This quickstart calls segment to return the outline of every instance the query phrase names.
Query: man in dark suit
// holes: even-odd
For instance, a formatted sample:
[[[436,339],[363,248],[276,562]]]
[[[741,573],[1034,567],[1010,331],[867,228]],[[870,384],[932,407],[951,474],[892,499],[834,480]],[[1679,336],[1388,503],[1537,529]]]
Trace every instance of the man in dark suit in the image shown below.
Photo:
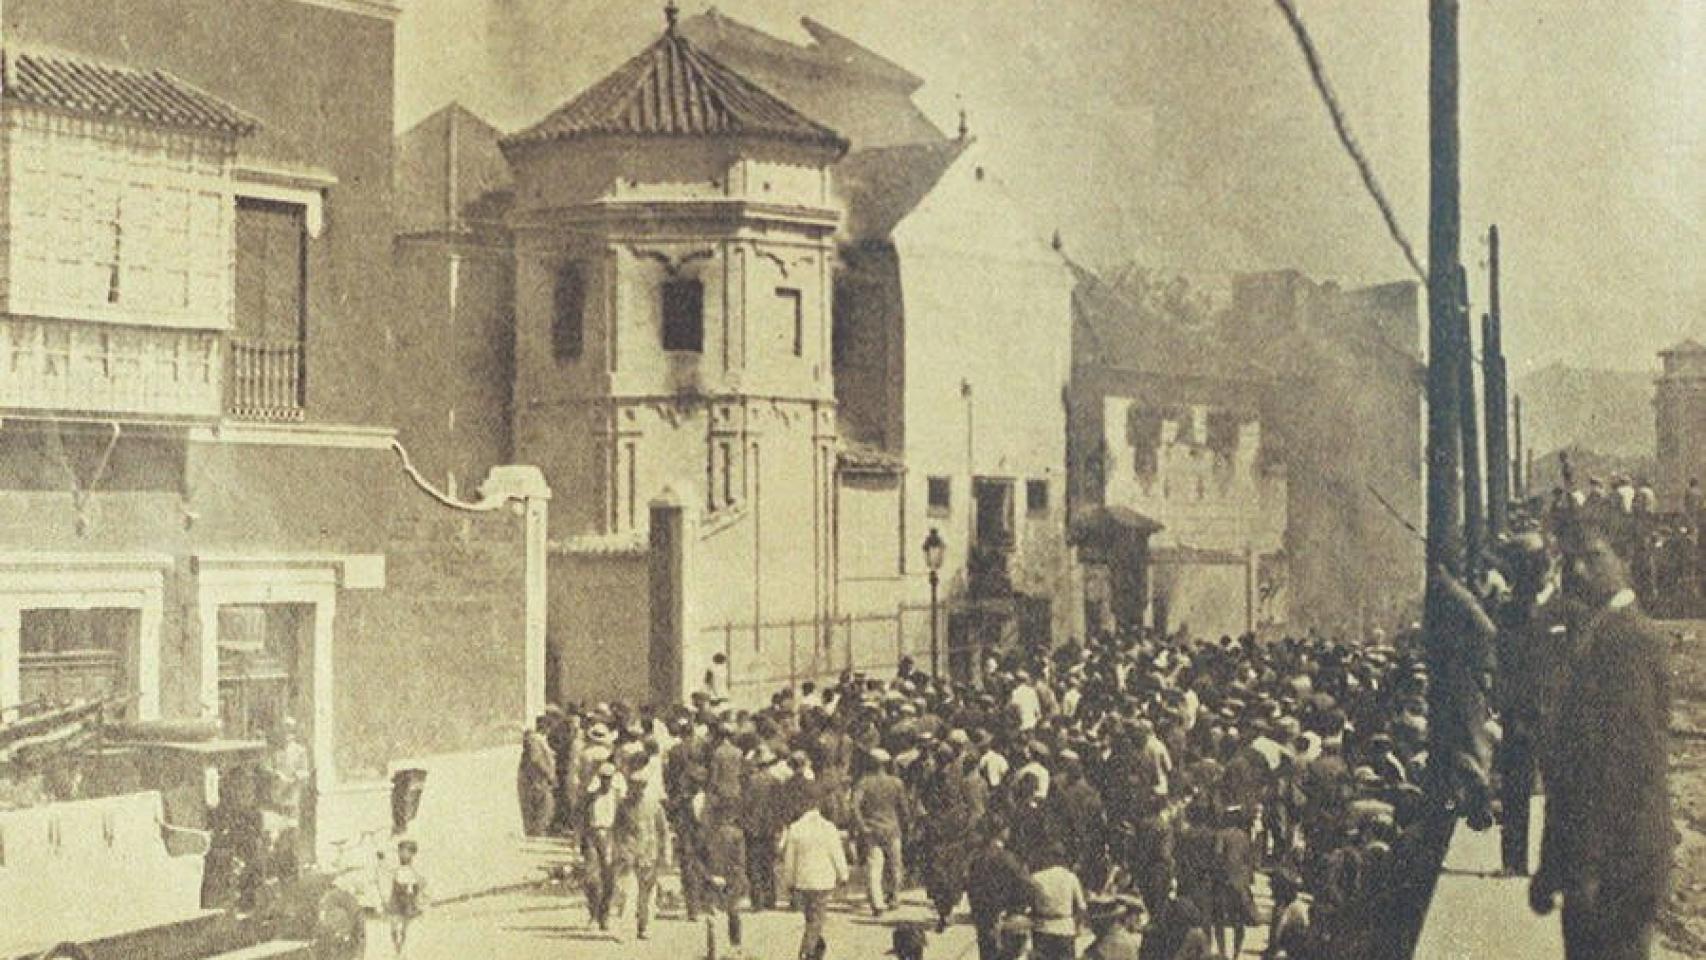
[[[1530,885],[1530,904],[1539,913],[1549,913],[1559,893],[1563,895],[1562,921],[1567,960],[1643,960],[1649,956],[1655,922],[1668,891],[1671,852],[1675,839],[1666,784],[1669,699],[1665,637],[1637,606],[1623,560],[1613,551],[1606,536],[1574,516],[1567,516],[1559,532],[1566,556],[1564,589],[1586,612],[1578,626],[1546,769],[1549,789],[1540,866]]]
[[[992,817],[980,822],[981,846],[972,859],[966,882],[966,890],[974,924],[980,960],[1002,960],[1018,954],[1004,949],[1002,934],[1003,916],[1025,913],[1030,907],[1031,893],[1029,872],[1017,856],[1007,848],[1008,829],[1000,817]]]
[[[1548,719],[1549,672],[1566,656],[1568,650],[1563,600],[1557,595],[1556,569],[1545,537],[1536,531],[1514,536],[1500,546],[1498,567],[1510,585],[1510,593],[1495,611],[1497,668],[1493,694],[1503,734],[1494,756],[1502,808],[1501,843],[1503,873],[1512,876],[1528,876],[1530,802],[1543,731]]]

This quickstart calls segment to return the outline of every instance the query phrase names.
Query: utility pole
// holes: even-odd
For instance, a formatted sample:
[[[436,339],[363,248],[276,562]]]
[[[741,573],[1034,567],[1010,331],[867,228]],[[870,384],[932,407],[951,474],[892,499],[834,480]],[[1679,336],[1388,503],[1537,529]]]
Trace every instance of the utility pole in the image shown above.
[[[1513,448],[1511,468],[1513,473],[1513,488],[1518,498],[1524,501],[1528,500],[1531,478],[1526,467],[1523,433],[1522,399],[1519,394],[1512,398],[1513,408]]]
[[[1430,221],[1429,226],[1427,435],[1426,520],[1428,565],[1457,573],[1461,567],[1459,524],[1461,516],[1460,438],[1457,361],[1456,283],[1460,241],[1460,202],[1458,104],[1457,0],[1430,0]],[[1433,621],[1437,605],[1431,595],[1427,610]],[[1437,630],[1429,628],[1430,642]]]
[[[1414,951],[1456,821],[1453,801],[1456,791],[1451,766],[1461,733],[1454,728],[1454,673],[1460,672],[1458,638],[1451,635],[1452,599],[1435,571],[1461,575],[1464,571],[1460,532],[1462,483],[1459,459],[1463,449],[1459,365],[1468,361],[1458,287],[1461,231],[1459,154],[1458,0],[1429,0],[1430,210],[1428,256],[1428,328],[1426,530],[1427,591],[1425,596],[1423,641],[1429,674],[1429,775],[1425,789],[1428,802],[1416,853],[1402,878],[1390,922],[1391,934],[1374,954],[1382,960],[1408,958]]]
[[[1500,292],[1500,236],[1496,223],[1488,231],[1489,257],[1489,310],[1483,317],[1482,343],[1487,477],[1488,533],[1494,539],[1507,531],[1508,509],[1511,498],[1511,460],[1508,438],[1507,381],[1506,361],[1502,349],[1502,322]]]
[[[1459,355],[1456,362],[1459,388],[1457,399],[1460,406],[1461,454],[1464,518],[1464,577],[1474,577],[1481,564],[1487,532],[1485,502],[1482,480],[1480,421],[1477,410],[1467,274],[1460,267],[1457,272],[1455,287],[1456,303],[1454,320],[1457,330]]]

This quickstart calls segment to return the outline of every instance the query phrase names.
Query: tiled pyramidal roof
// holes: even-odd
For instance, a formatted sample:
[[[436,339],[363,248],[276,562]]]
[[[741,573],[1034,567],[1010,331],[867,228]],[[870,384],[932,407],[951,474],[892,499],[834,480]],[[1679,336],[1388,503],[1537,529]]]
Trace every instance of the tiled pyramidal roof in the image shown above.
[[[802,143],[844,150],[848,143],[839,133],[812,120],[693,45],[673,25],[646,50],[535,125],[505,139],[506,147],[594,136],[689,137],[746,136]]]
[[[163,71],[145,71],[90,62],[56,54],[33,51],[0,51],[0,100],[156,125],[202,129],[235,136],[247,136],[259,129],[259,123],[243,111]]]

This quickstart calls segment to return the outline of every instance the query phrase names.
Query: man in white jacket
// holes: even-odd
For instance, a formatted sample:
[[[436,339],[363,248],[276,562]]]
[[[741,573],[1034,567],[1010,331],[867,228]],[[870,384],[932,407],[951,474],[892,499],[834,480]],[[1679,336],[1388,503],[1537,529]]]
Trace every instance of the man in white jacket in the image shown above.
[[[849,880],[850,874],[839,829],[821,814],[822,791],[814,788],[807,793],[804,813],[787,828],[782,841],[782,860],[779,887],[794,894],[804,914],[805,923],[799,954],[800,960],[819,960],[823,955],[823,933],[828,903],[835,890]]]

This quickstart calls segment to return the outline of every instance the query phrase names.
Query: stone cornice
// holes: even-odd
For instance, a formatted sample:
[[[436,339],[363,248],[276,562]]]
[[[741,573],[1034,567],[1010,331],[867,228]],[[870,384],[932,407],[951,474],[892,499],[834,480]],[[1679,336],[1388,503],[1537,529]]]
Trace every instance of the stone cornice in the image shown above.
[[[736,198],[682,200],[625,198],[602,200],[576,206],[532,209],[510,218],[511,228],[518,233],[549,232],[557,229],[645,222],[652,225],[667,223],[783,223],[828,234],[840,223],[840,213],[834,209]]]
[[[390,451],[397,432],[392,428],[320,423],[283,424],[225,420],[216,425],[192,429],[189,438],[192,442],[277,446],[290,446]]]

